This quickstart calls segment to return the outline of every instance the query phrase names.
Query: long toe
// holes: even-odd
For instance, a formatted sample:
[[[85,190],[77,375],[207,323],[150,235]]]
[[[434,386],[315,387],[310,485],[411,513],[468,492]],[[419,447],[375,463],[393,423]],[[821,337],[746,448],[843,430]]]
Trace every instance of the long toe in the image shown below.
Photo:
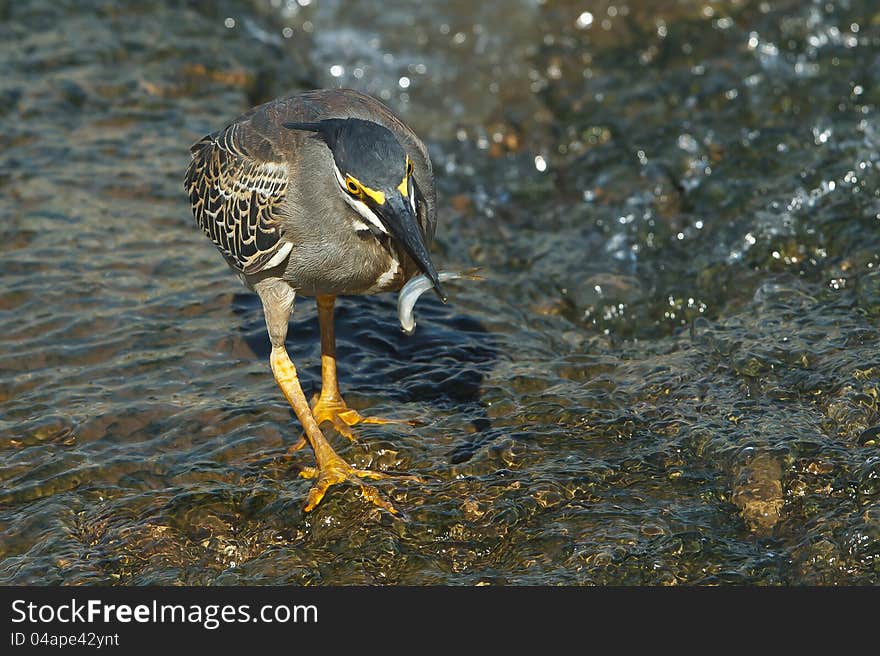
[[[335,430],[351,441],[356,441],[355,433],[350,429],[359,424],[372,424],[376,425],[397,424],[413,425],[413,421],[390,419],[368,416],[363,416],[355,410],[347,406],[344,400],[329,400],[322,398],[318,398],[313,401],[312,411],[317,423],[330,422],[334,426]]]
[[[381,493],[373,486],[365,484],[361,479],[379,480],[393,478],[401,480],[419,481],[419,477],[407,475],[395,475],[363,469],[356,469],[338,457],[320,468],[312,467],[304,468],[299,475],[304,478],[315,479],[315,483],[310,490],[304,510],[309,513],[320,503],[331,486],[347,481],[359,487],[362,498],[396,516],[398,513],[391,503],[382,497]]]

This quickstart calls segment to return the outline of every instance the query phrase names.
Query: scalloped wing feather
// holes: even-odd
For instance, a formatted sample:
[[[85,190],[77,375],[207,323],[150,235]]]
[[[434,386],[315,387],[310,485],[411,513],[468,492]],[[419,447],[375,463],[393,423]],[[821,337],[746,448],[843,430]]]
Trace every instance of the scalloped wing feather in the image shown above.
[[[193,214],[197,223],[218,248],[232,267],[246,274],[255,273],[265,268],[279,264],[290,251],[291,245],[281,240],[280,227],[276,215],[278,206],[284,199],[288,184],[288,167],[284,162],[259,161],[251,157],[238,138],[239,125],[233,124],[222,131],[205,137],[191,147],[192,159],[185,178],[185,187],[191,202]]]

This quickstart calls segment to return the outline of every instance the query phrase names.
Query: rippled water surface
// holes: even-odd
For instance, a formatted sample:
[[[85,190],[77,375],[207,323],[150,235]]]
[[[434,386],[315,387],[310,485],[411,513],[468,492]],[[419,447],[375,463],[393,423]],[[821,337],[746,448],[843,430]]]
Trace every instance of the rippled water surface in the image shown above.
[[[873,1],[703,0],[364,2],[334,0],[132,3],[33,0],[0,6],[0,583],[135,584],[871,584],[880,578],[880,356],[880,174],[880,10]],[[426,295],[419,301],[415,336],[400,333],[393,295],[340,300],[337,320],[342,388],[353,407],[419,424],[359,427],[355,444],[324,428],[343,456],[360,466],[421,475],[425,482],[382,481],[380,488],[407,517],[400,521],[365,504],[352,486],[336,486],[313,514],[301,511],[310,484],[296,475],[313,460],[308,449],[289,455],[300,429],[271,376],[262,311],[194,224],[181,186],[190,144],[251,106],[289,91],[345,85],[371,92],[397,110],[429,144],[438,178],[440,221],[434,261],[445,270],[481,267],[483,282],[450,283],[448,307]],[[315,304],[300,298],[287,342],[308,394],[321,382]]]

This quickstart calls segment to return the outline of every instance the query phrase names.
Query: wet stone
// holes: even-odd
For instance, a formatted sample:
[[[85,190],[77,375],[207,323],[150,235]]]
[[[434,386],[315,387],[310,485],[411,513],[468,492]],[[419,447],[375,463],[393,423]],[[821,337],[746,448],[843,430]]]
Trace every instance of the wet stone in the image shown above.
[[[782,471],[778,460],[767,453],[748,454],[744,462],[734,467],[731,501],[740,509],[740,513],[750,531],[761,534],[769,533],[779,521],[783,505]]]

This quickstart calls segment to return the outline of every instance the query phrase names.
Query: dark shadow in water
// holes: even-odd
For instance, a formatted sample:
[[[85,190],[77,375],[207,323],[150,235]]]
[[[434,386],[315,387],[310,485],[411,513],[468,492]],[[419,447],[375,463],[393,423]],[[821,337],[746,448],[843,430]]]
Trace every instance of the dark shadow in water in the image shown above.
[[[346,297],[337,299],[335,322],[340,382],[343,392],[379,397],[398,403],[426,402],[439,409],[466,415],[475,430],[450,452],[450,461],[455,464],[467,461],[483,446],[492,440],[491,424],[480,396],[483,380],[493,366],[498,354],[496,339],[476,319],[456,313],[452,303],[445,306],[427,294],[420,299],[416,310],[417,328],[411,337],[402,333],[397,319],[396,295],[365,297]],[[300,297],[290,324],[286,346],[297,368],[307,398],[320,389],[320,337],[314,301],[307,297]],[[252,293],[238,293],[233,296],[232,311],[243,318],[239,328],[243,339],[257,357],[267,361],[271,349],[258,296]]]

